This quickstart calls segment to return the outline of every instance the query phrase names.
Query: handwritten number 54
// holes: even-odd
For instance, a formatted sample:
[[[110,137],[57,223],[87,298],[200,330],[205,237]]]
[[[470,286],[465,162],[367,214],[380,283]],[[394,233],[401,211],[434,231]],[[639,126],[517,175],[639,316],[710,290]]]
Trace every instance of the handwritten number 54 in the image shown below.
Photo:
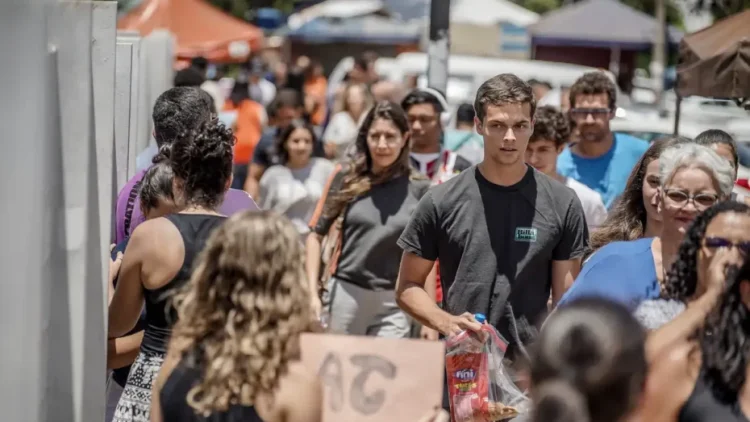
[[[370,375],[375,372],[388,379],[394,379],[398,370],[391,361],[375,355],[357,354],[350,357],[350,363],[358,368],[358,372],[354,377],[348,390],[349,404],[357,412],[364,415],[371,415],[377,413],[385,402],[385,390],[379,389],[368,395],[365,391],[365,386]],[[345,402],[343,368],[340,357],[335,352],[329,352],[322,364],[318,373],[323,383],[330,388],[330,407],[335,412],[341,411]]]

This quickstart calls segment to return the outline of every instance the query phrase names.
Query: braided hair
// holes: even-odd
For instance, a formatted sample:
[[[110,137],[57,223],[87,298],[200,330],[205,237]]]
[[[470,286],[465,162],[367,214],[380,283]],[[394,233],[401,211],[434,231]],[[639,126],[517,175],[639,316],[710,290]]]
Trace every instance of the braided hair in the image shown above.
[[[727,280],[727,289],[723,295],[716,312],[709,316],[706,328],[701,338],[701,348],[704,371],[703,377],[713,394],[718,400],[730,403],[736,401],[739,392],[746,380],[747,357],[750,350],[750,313],[741,296],[740,287],[742,283],[750,281],[750,259],[746,259],[741,269],[730,265]]]
[[[750,208],[746,204],[730,200],[721,202],[709,208],[697,217],[689,228],[679,248],[677,258],[669,270],[666,277],[663,296],[670,299],[681,301],[685,301],[695,294],[698,281],[697,267],[698,261],[698,255],[707,227],[713,219],[719,215],[729,212],[745,214],[750,214]]]

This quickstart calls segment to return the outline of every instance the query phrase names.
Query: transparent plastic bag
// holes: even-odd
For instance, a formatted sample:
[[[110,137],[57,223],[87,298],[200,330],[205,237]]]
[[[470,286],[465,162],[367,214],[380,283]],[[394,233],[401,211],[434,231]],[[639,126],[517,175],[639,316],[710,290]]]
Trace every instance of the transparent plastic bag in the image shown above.
[[[465,331],[449,338],[446,342],[446,367],[452,422],[492,422],[511,419],[528,410],[528,399],[524,393],[519,390],[513,381],[513,377],[502,362],[507,348],[507,341],[490,325],[486,324],[484,315],[478,314],[474,317],[483,324],[481,336]]]

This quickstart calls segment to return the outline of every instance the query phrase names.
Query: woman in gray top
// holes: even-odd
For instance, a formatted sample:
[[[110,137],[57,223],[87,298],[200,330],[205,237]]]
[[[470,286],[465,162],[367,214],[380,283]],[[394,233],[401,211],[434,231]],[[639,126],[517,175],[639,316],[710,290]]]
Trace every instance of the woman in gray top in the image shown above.
[[[356,153],[351,163],[336,168],[327,185],[310,222],[311,232],[307,239],[307,272],[311,285],[317,287],[321,266],[321,242],[324,236],[335,242],[334,251],[327,264],[330,277],[323,276],[328,286],[329,296],[330,328],[333,332],[390,337],[408,337],[410,330],[410,321],[396,303],[395,288],[401,257],[401,250],[396,242],[409,220],[420,199],[430,185],[430,181],[412,169],[409,160],[409,126],[405,112],[399,105],[385,101],[377,104],[367,115],[359,131],[356,142]]]
[[[276,140],[275,149],[279,164],[271,166],[263,175],[259,183],[260,187],[260,196],[259,203],[262,209],[272,210],[290,219],[301,235],[305,235],[310,231],[307,224],[311,217],[316,205],[323,192],[323,188],[335,166],[325,158],[312,157],[313,147],[317,141],[312,126],[301,120],[291,122],[289,126],[282,131]]]

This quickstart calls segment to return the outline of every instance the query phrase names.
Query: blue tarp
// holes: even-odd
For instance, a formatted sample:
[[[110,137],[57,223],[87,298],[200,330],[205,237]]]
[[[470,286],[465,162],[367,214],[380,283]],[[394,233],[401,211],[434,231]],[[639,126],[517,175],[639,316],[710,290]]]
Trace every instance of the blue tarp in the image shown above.
[[[308,43],[326,43],[341,42],[383,44],[410,44],[419,42],[421,35],[421,25],[417,23],[408,23],[391,18],[375,15],[369,15],[345,19],[329,18],[323,17],[312,20],[293,30],[287,27],[281,29],[277,34],[285,36],[291,39]]]

